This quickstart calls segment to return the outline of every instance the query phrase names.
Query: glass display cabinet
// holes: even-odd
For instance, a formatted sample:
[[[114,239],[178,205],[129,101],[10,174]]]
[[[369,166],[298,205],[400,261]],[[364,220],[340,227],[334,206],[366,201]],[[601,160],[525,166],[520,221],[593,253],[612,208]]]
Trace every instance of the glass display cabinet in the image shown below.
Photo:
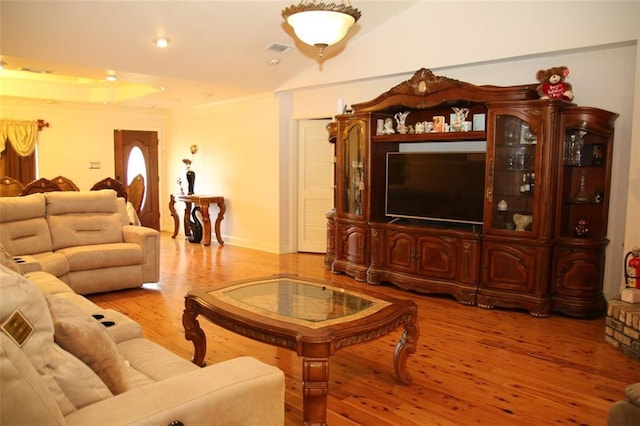
[[[364,133],[365,129],[365,124],[358,120],[355,120],[347,125],[344,131],[345,135],[341,148],[343,152],[341,157],[345,163],[341,169],[344,174],[340,183],[344,189],[342,193],[341,213],[349,216],[362,217],[363,213],[363,199],[366,195],[365,186],[365,137]]]
[[[611,161],[613,146],[614,124],[618,114],[594,108],[584,107],[572,107],[561,112],[560,119],[560,135],[557,154],[558,174],[555,244],[553,256],[552,295],[554,309],[572,315],[598,315],[606,308],[606,302],[602,293],[606,246],[608,245],[607,231],[610,191]]]
[[[614,124],[617,114],[556,99],[539,99],[535,84],[512,86],[480,86],[436,75],[423,67],[412,76],[369,101],[351,105],[353,112],[336,116],[336,168],[335,209],[328,214],[326,264],[335,273],[344,273],[371,284],[389,283],[419,293],[439,293],[452,295],[461,303],[489,308],[498,307],[523,309],[540,318],[555,310],[576,317],[598,316],[603,312],[602,278],[604,271]],[[480,156],[484,170],[472,177],[460,165],[452,166],[450,154],[468,152],[466,166]],[[393,160],[405,156],[420,167],[399,167]],[[439,179],[437,171],[452,169],[458,172]],[[426,152],[431,162],[417,161]]]
[[[496,116],[494,133],[493,156],[490,162],[489,179],[489,192],[490,205],[486,212],[485,224],[493,231],[508,231],[531,232],[538,220],[534,215],[533,202],[536,185],[537,141],[537,137],[532,131],[529,123],[518,117],[507,114],[500,114]]]

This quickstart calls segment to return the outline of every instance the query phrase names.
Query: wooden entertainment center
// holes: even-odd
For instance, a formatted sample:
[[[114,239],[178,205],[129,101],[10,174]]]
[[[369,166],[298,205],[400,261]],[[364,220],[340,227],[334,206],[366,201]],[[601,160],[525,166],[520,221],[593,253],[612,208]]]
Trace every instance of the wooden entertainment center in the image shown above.
[[[328,215],[326,263],[334,273],[344,273],[371,284],[386,282],[421,293],[450,294],[462,303],[487,308],[500,307],[525,309],[534,316],[545,317],[552,311],[578,317],[603,315],[606,305],[602,290],[605,256],[614,124],[618,114],[561,100],[538,99],[536,84],[505,87],[476,85],[436,75],[427,69],[420,69],[411,78],[368,102],[352,105],[353,111],[340,115],[327,127],[336,150],[335,207]],[[387,153],[419,151],[461,145],[476,151],[480,146],[485,163],[484,192],[481,196],[482,219],[478,224],[471,221],[424,220],[420,218],[388,216],[386,201],[389,175],[395,182],[410,179],[387,173]],[[462,109],[469,114],[463,126],[453,113]],[[403,114],[407,130],[397,125]],[[430,203],[427,197],[415,202]]]

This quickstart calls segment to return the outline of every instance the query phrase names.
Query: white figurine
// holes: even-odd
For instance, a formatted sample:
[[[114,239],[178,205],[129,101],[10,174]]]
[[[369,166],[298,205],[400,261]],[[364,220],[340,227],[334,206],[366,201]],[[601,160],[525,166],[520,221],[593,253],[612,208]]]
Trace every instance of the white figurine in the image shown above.
[[[386,118],[384,122],[383,134],[387,135],[394,134],[395,134],[395,131],[393,127],[393,120],[390,118]]]
[[[394,117],[397,123],[397,129],[398,133],[402,134],[406,134],[408,132],[408,128],[405,123],[407,117],[410,113],[410,111],[408,111],[401,113],[396,113]]]

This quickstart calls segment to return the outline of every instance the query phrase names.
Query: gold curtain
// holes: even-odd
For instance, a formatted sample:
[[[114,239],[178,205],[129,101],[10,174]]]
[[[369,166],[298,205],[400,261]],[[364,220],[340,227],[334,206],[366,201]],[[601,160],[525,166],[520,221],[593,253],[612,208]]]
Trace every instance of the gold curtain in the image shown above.
[[[31,155],[35,149],[37,141],[39,129],[37,120],[22,120],[0,119],[0,155],[5,151],[7,139],[17,154],[22,157],[27,157]]]

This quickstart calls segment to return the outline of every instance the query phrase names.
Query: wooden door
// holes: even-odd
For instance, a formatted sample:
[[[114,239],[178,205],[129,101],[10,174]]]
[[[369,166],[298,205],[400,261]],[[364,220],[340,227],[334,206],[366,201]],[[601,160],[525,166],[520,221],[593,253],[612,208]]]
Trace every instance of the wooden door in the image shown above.
[[[158,178],[158,136],[156,131],[119,130],[114,130],[115,178],[128,186],[132,179],[139,173],[143,175],[145,183],[145,194],[139,216],[142,225],[155,229],[160,231],[160,222]]]

